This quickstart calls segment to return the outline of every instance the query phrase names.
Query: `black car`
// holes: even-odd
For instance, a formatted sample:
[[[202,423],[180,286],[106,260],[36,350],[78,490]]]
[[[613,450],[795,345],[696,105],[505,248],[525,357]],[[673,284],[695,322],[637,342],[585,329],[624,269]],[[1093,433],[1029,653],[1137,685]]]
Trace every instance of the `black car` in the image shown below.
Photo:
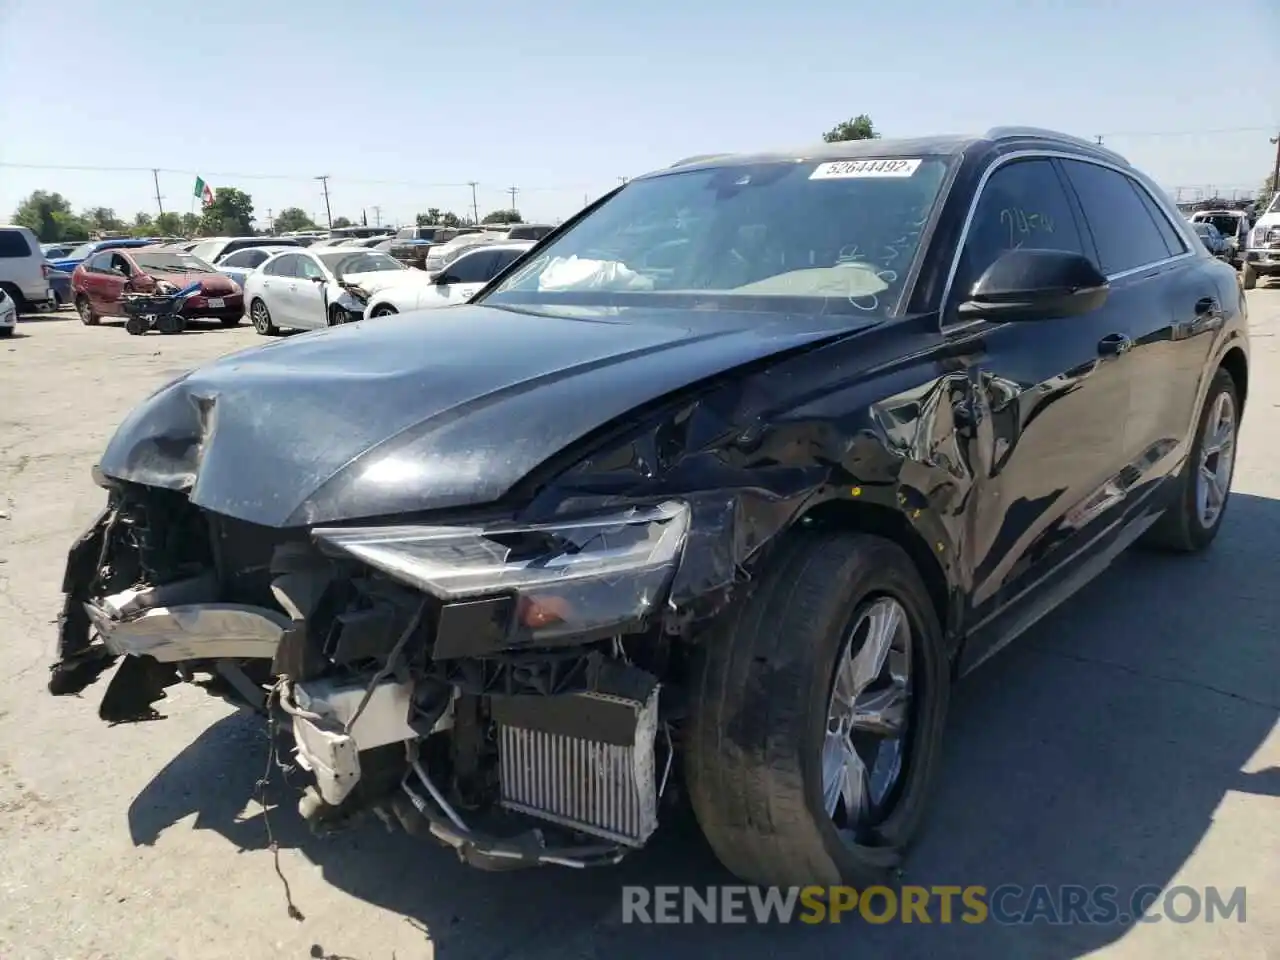
[[[291,728],[298,762],[312,775],[299,807],[312,823],[332,825],[369,809],[449,845],[476,866],[609,864],[642,845],[685,797],[719,858],[742,879],[773,884],[860,882],[889,873],[918,829],[943,745],[950,685],[1094,577],[1135,540],[1186,553],[1207,548],[1223,522],[1248,378],[1245,300],[1234,271],[1210,254],[1153,182],[1109,149],[1050,131],[1003,127],[979,136],[833,143],[798,153],[704,157],[631,180],[552,233],[465,306],[337,327],[228,357],[183,376],[149,397],[121,424],[94,472],[108,505],[69,553],[53,693],[75,693],[118,659],[99,712],[108,722],[148,717],[167,686],[192,679]]]

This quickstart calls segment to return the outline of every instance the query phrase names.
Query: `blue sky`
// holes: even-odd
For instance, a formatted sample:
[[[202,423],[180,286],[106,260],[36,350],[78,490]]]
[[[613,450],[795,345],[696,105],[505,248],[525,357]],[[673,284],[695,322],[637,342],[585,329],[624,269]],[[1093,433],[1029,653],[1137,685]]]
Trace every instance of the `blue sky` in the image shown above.
[[[517,186],[517,204],[528,219],[561,218],[626,177],[695,153],[807,144],[839,120],[866,111],[885,136],[978,130],[998,123],[1030,123],[1090,136],[1098,134],[1167,186],[1254,190],[1272,166],[1280,103],[1273,81],[1280,37],[1280,1],[1238,0],[1214,14],[1202,0],[939,0],[870,3],[851,0],[652,0],[637,5],[581,0],[423,2],[416,0],[282,2],[278,0],[0,0],[0,165],[0,222],[34,188],[61,191],[78,207],[108,205],[124,216],[156,209],[150,167],[178,170],[159,174],[166,209],[190,210],[193,175],[251,192],[259,216],[294,205],[324,216],[317,174],[329,174],[334,215],[406,220],[429,206],[465,210],[476,180],[481,213],[510,204],[504,188]],[[144,168],[137,172],[34,169],[15,165]]]

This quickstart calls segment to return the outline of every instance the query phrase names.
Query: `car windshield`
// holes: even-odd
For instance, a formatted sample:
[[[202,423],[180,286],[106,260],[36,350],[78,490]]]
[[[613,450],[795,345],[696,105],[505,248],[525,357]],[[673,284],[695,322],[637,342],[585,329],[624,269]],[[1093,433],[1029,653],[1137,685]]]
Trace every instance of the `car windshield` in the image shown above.
[[[187,273],[214,273],[216,269],[203,260],[189,253],[165,251],[141,251],[134,254],[133,258],[142,270],[152,272]]]
[[[320,253],[319,258],[329,270],[337,276],[408,269],[405,265],[383,253],[345,250]]]
[[[98,246],[96,242],[88,242],[76,247],[71,250],[65,255],[65,259],[77,259],[81,260],[86,259],[94,253]]]
[[[895,306],[947,173],[948,158],[888,158],[862,160],[765,162],[672,172],[633,181],[500,284],[485,300],[495,304],[666,305],[782,312],[888,312]]]

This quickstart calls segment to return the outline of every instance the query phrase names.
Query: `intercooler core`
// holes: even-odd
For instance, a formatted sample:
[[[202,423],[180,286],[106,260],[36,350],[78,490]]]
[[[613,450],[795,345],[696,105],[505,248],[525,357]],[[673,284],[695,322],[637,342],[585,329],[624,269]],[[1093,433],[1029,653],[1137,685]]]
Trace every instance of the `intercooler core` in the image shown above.
[[[548,696],[499,696],[491,699],[491,714],[498,727],[501,803],[506,808],[636,848],[644,844],[657,827],[657,789],[654,748],[658,718],[658,686],[654,684],[638,696],[620,696],[613,693],[590,692]]]

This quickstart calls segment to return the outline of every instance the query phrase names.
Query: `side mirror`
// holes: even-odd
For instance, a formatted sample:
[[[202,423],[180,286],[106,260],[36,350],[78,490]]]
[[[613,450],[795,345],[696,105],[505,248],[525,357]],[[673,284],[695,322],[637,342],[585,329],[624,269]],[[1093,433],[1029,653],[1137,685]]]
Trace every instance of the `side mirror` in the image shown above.
[[[983,273],[974,285],[967,300],[959,305],[958,315],[966,319],[987,319],[1005,322],[1034,321],[1085,314],[1101,307],[1109,294],[1108,280],[1089,259],[1079,254],[1056,250],[1016,249],[1004,253]]]
[[[310,276],[309,279],[314,283],[319,284],[323,283],[325,278],[322,276]]]
[[[447,285],[456,282],[454,278],[446,271],[443,270],[431,276],[431,281],[437,285]]]

